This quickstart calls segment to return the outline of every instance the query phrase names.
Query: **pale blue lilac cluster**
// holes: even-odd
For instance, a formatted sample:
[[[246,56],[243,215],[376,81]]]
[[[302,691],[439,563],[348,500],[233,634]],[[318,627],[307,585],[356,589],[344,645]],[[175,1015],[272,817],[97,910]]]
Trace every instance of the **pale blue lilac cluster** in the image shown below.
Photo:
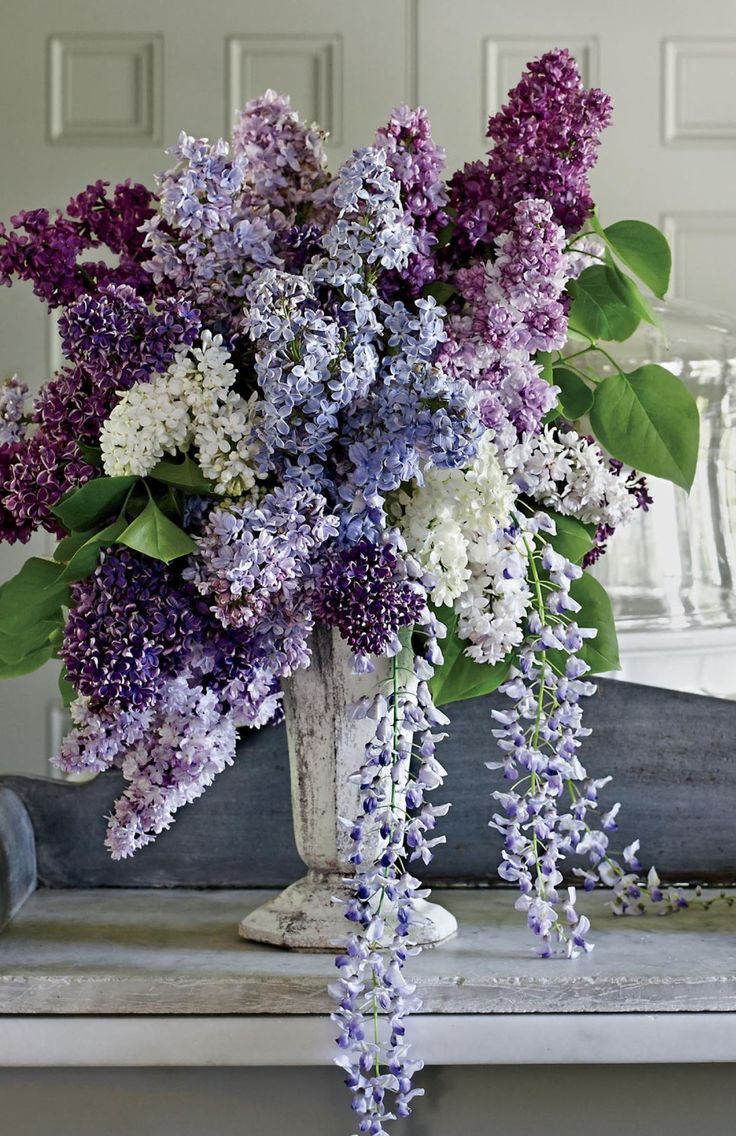
[[[404,105],[395,110],[388,124],[376,132],[375,141],[385,152],[392,172],[400,187],[401,201],[406,215],[413,227],[416,247],[409,257],[406,266],[400,273],[395,270],[382,277],[382,293],[386,296],[397,294],[418,297],[425,286],[437,278],[436,255],[440,234],[450,220],[446,210],[448,197],[444,179],[445,151],[433,141],[430,121],[425,108],[412,109]]]

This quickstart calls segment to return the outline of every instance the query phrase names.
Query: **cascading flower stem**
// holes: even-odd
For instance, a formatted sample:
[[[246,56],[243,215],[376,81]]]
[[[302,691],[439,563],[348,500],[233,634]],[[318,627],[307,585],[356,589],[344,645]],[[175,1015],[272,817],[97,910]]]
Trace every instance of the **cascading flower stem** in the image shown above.
[[[342,977],[330,989],[339,1006],[332,1018],[341,1026],[339,1064],[347,1073],[346,1083],[353,1093],[353,1108],[359,1116],[359,1131],[382,1136],[387,1122],[410,1113],[410,1100],[424,1092],[411,1084],[422,1063],[412,1058],[405,1037],[404,1019],[421,1006],[413,985],[402,976],[406,960],[419,949],[412,945],[412,929],[419,917],[416,902],[430,894],[407,869],[411,860],[430,861],[433,847],[445,839],[425,837],[449,806],[433,806],[425,801],[425,793],[441,784],[444,772],[433,754],[440,736],[432,731],[448,721],[434,706],[426,683],[439,656],[436,638],[442,629],[425,609],[423,652],[411,655],[411,666],[404,666],[400,655],[393,655],[388,691],[380,690],[355,708],[356,715],[376,720],[375,734],[367,746],[364,764],[355,776],[360,786],[361,808],[351,830],[356,877],[348,882],[354,895],[346,905],[346,918],[358,926],[335,961]]]

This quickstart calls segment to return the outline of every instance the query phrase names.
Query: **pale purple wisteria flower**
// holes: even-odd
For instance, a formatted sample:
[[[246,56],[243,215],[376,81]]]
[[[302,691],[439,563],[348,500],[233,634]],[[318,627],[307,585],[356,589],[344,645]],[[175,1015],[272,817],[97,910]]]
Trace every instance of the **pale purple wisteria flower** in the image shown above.
[[[390,686],[355,707],[355,715],[376,721],[374,736],[366,747],[364,763],[353,779],[360,787],[361,811],[350,825],[355,878],[347,881],[353,893],[344,912],[352,929],[335,961],[341,977],[329,988],[338,1006],[332,1017],[340,1028],[338,1065],[344,1069],[360,1132],[385,1136],[387,1122],[410,1114],[412,1100],[424,1091],[413,1086],[413,1077],[424,1064],[413,1057],[406,1039],[405,1018],[420,1008],[415,986],[403,973],[407,959],[418,950],[411,945],[417,902],[430,894],[409,871],[410,863],[420,860],[426,864],[445,837],[433,835],[437,820],[447,812],[449,805],[433,806],[425,796],[442,784],[445,772],[434,754],[448,718],[433,705],[427,682],[433,671],[432,661],[442,659],[435,637],[444,630],[426,608],[417,623],[425,644],[420,654],[407,651],[407,670],[393,657]],[[420,568],[408,560],[407,571],[420,583]]]

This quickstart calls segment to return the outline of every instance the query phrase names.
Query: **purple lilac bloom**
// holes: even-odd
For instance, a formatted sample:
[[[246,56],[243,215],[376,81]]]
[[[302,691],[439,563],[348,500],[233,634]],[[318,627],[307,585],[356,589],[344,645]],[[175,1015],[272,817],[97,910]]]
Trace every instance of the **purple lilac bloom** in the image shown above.
[[[180,347],[192,345],[200,330],[199,314],[184,301],[174,298],[157,301],[152,310],[130,287],[109,285],[93,296],[83,296],[65,310],[59,322],[65,354],[75,365],[64,368],[43,387],[34,404],[32,419],[37,429],[16,451],[3,483],[6,488],[5,507],[16,520],[21,540],[39,525],[56,534],[61,532],[50,511],[67,491],[88,481],[96,472],[84,458],[79,444],[98,445],[100,427],[118,401],[121,392],[169,366]]]
[[[183,674],[163,683],[147,732],[126,750],[122,763],[123,776],[130,783],[115,805],[109,822],[106,842],[114,860],[125,858],[152,841],[161,832],[170,827],[176,810],[198,798],[222,770],[234,762],[237,733],[232,716],[224,712],[217,696]]]
[[[291,107],[289,98],[269,89],[262,97],[251,100],[237,118],[232,135],[234,153],[245,158],[244,177],[246,197],[254,209],[268,209],[273,227],[280,229],[313,219],[315,194],[328,182],[327,160],[324,146],[325,134],[318,126],[304,124]]]
[[[29,515],[25,514],[20,522],[15,513],[7,505],[10,481],[14,467],[25,462],[28,447],[22,442],[11,442],[0,445],[0,539],[8,543],[26,543],[30,538],[34,530],[34,525]]]
[[[434,252],[439,233],[449,220],[446,210],[447,193],[442,176],[445,162],[445,150],[434,143],[427,111],[422,108],[413,110],[405,105],[394,110],[388,124],[376,132],[375,144],[385,150],[389,167],[400,186],[400,195],[406,218],[413,224],[417,250],[410,254],[406,267],[400,271],[394,270],[383,275],[380,284],[382,295],[389,297],[404,291],[411,297],[417,297],[425,285],[436,278],[436,266]]]
[[[415,625],[426,604],[426,597],[421,587],[409,577],[405,563],[392,543],[373,544],[366,539],[329,555],[314,604],[315,615],[328,626],[337,628],[356,654],[360,668],[369,669],[371,655],[396,654],[400,648],[398,630]]]
[[[528,196],[549,201],[555,219],[569,235],[578,231],[593,209],[587,175],[595,161],[601,132],[611,121],[611,100],[600,89],[585,90],[576,63],[567,50],[557,49],[530,63],[519,84],[510,92],[507,104],[489,121],[488,136],[494,144],[486,163],[475,162],[458,172],[450,181],[450,203],[457,215],[453,244],[457,251],[467,251],[480,243],[489,244],[494,236],[510,227],[516,202]]]
[[[301,624],[315,580],[319,551],[336,534],[337,520],[326,512],[327,503],[322,496],[306,488],[278,486],[258,503],[247,501],[211,511],[198,542],[199,547],[192,565],[184,571],[198,591],[209,600],[222,626],[246,629],[253,633],[287,634],[291,619],[295,625]]]
[[[65,663],[67,676],[79,694],[90,699],[92,704],[123,710],[138,710],[155,701],[162,680],[176,676],[188,660],[200,633],[200,625],[192,603],[193,593],[177,584],[166,565],[125,548],[104,552],[102,561],[91,576],[73,586],[71,608],[65,629],[61,655]]]
[[[266,218],[249,208],[243,199],[247,160],[243,154],[231,155],[228,144],[220,139],[214,144],[182,134],[176,146],[167,151],[175,158],[175,165],[157,179],[161,209],[145,225],[145,244],[151,255],[145,266],[157,285],[165,284],[188,297],[219,330],[219,320],[230,331],[232,319],[242,311],[242,300],[248,282],[255,271],[266,265],[280,265],[273,248],[274,233]]]
[[[53,220],[45,209],[22,212],[11,219],[13,231],[0,224],[0,282],[10,286],[13,278],[32,281],[35,294],[53,308],[67,304],[105,284],[128,284],[144,297],[151,298],[151,278],[143,270],[141,264],[144,254],[140,226],[153,215],[153,196],[144,186],[127,182],[115,186],[112,197],[107,196],[107,183],[98,181],[69,202],[65,217],[59,210]],[[119,257],[118,265],[112,267],[102,261],[80,261],[80,254],[103,245]]]
[[[534,357],[537,351],[555,351],[563,346],[567,332],[567,311],[564,289],[568,279],[568,256],[564,250],[564,230],[553,220],[551,207],[546,201],[526,199],[517,203],[513,211],[513,227],[496,237],[494,260],[476,259],[456,273],[455,283],[465,306],[447,320],[447,338],[438,353],[438,362],[453,376],[470,381],[478,392],[477,403],[482,423],[503,438],[504,428],[510,425],[515,433],[535,432],[555,402],[556,390],[544,379]]]

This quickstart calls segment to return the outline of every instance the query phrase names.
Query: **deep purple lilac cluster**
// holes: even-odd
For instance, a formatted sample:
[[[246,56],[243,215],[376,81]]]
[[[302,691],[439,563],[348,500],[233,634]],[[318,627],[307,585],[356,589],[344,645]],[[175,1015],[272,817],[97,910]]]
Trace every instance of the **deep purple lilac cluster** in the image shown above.
[[[601,133],[611,119],[611,98],[598,89],[585,90],[575,61],[567,50],[557,49],[530,63],[519,84],[512,90],[504,107],[489,122],[487,136],[495,143],[486,162],[473,162],[455,175],[449,184],[451,206],[456,213],[454,251],[466,251],[480,244],[490,245],[494,237],[511,227],[517,202],[525,198],[538,198],[549,202],[554,218],[568,234],[576,234],[593,209],[587,174],[595,162]]]
[[[141,226],[154,215],[154,198],[146,187],[128,182],[115,186],[111,197],[107,193],[107,182],[97,181],[70,201],[65,216],[59,210],[53,219],[46,209],[23,211],[11,219],[12,231],[0,223],[0,283],[11,285],[13,278],[32,282],[35,294],[53,308],[70,303],[107,283],[129,285],[147,299],[151,294],[150,279],[141,266],[145,256]],[[118,257],[118,265],[111,266],[103,261],[79,261],[82,253],[103,246]]]
[[[329,559],[322,575],[313,612],[327,626],[337,628],[356,654],[356,669],[363,671],[372,668],[370,656],[396,655],[401,647],[397,632],[402,628],[414,626],[426,606],[426,593],[408,577],[406,565],[389,540],[379,545],[363,538],[355,544],[341,549]]]
[[[121,392],[163,370],[173,361],[177,350],[193,343],[200,330],[199,314],[185,300],[162,298],[151,308],[129,285],[105,285],[98,293],[81,296],[64,309],[58,323],[64,351],[72,366],[65,366],[42,389],[34,404],[32,419],[35,429],[11,448],[0,446],[6,473],[3,483],[3,539],[27,540],[35,528],[43,527],[54,533],[61,533],[51,511],[67,491],[88,481],[95,473],[79,444],[98,445],[100,428],[117,402]]]
[[[189,658],[200,635],[200,625],[192,604],[192,595],[178,585],[165,565],[124,548],[109,552],[91,576],[73,586],[70,610],[61,651],[68,677],[79,694],[111,710],[140,710],[155,701],[162,681],[176,676]]]

